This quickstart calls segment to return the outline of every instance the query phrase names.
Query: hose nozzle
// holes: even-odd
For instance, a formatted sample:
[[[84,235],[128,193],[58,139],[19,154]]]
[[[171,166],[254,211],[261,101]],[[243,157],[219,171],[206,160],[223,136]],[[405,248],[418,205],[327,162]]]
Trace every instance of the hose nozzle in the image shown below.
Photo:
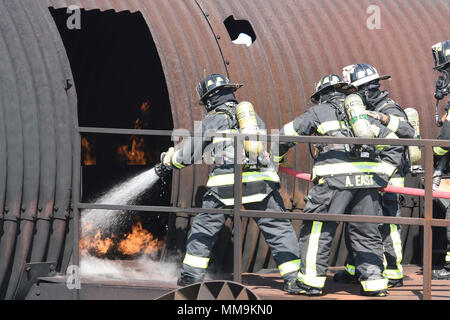
[[[154,168],[156,173],[159,177],[163,179],[164,178],[171,173],[172,169],[173,168],[165,166],[163,163],[158,163]]]

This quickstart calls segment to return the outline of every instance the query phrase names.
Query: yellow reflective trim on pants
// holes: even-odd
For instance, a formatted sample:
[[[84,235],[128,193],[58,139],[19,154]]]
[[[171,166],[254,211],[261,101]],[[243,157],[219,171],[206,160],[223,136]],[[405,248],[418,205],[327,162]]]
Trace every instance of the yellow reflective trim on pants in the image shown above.
[[[402,268],[400,269],[394,269],[396,270],[390,269],[385,269],[383,273],[388,279],[402,279],[403,277],[403,270]]]
[[[311,287],[319,288],[320,289],[324,287],[326,279],[327,278],[323,276],[317,277],[318,276],[305,275],[300,272],[297,275],[297,280]]]
[[[347,128],[347,127],[344,121],[339,122],[338,120],[333,120],[331,121],[326,121],[321,123],[317,128],[317,132],[322,135],[324,135],[328,132]]]
[[[345,269],[345,271],[349,274],[353,276],[355,275],[355,271],[356,269],[354,265],[346,264]]]
[[[395,173],[396,167],[385,162],[381,161],[382,162],[353,162],[337,163],[329,164],[317,165],[313,167],[313,179],[317,176],[329,176],[343,174],[372,173],[376,173],[385,174],[391,176]]]
[[[294,260],[286,262],[278,266],[279,272],[280,270],[280,275],[282,276],[288,273],[294,272],[298,272],[300,268],[300,259],[296,259],[298,260]]]
[[[184,165],[180,163],[176,160],[180,151],[178,149],[177,152],[176,150],[172,156],[172,159],[171,159],[173,166],[174,166],[179,169],[181,169],[185,167]]]
[[[394,132],[394,133],[398,130],[400,122],[400,118],[392,115],[390,115],[390,120],[388,126],[387,124],[387,128]]]
[[[405,178],[403,177],[392,177],[389,181],[389,183],[388,184],[392,186],[404,187]]]
[[[201,257],[192,255],[186,254],[184,260],[183,259],[183,264],[184,264],[199,268],[206,269],[210,260],[210,258]]]
[[[321,283],[323,277],[317,277],[316,263],[317,259],[317,254],[319,247],[319,241],[321,233],[321,229],[323,225],[323,223],[319,221],[313,221],[311,231],[309,237],[306,258],[306,268],[305,273],[302,277],[302,281],[306,284],[315,287],[323,287],[324,283],[320,286],[316,284]]]
[[[364,291],[377,291],[387,289],[388,282],[389,281],[385,278],[382,279],[362,281],[361,280],[361,284],[362,286]]]
[[[450,252],[447,252],[446,255],[445,261],[448,262],[450,262]]]
[[[244,183],[264,180],[276,182],[280,182],[278,175],[275,171],[269,171],[265,172],[242,172],[242,182]],[[234,185],[234,173],[229,174],[223,174],[212,176],[211,175],[207,183],[207,187],[223,186],[228,185]]]
[[[284,135],[291,136],[299,136],[299,135],[296,131],[294,127],[294,121],[293,121],[283,126],[282,130],[284,134]],[[297,144],[297,142],[292,142],[295,144]]]
[[[396,258],[397,267],[398,269],[402,269],[401,263],[402,261],[402,244],[401,237],[396,224],[390,224],[390,228],[391,232],[390,235],[392,240],[393,246],[395,252]]]
[[[441,156],[442,156],[448,153],[448,150],[446,150],[440,147],[433,147],[433,150],[436,155]]]

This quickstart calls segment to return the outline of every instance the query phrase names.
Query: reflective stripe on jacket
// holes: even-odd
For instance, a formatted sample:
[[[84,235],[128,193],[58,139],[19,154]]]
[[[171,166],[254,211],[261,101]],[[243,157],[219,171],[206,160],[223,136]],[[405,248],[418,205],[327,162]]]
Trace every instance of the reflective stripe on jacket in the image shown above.
[[[314,163],[312,170],[312,178],[322,182],[324,177],[331,186],[339,188],[370,188],[385,187],[392,175],[396,172],[402,161],[403,146],[377,145],[377,151],[372,158],[352,158],[348,152],[349,147],[341,144],[341,148],[336,147],[319,149],[319,154]],[[342,137],[349,136],[343,102],[344,97],[333,98],[330,102],[319,104],[310,108],[293,121],[285,125],[281,130],[280,134],[293,136],[304,135],[338,136]],[[378,138],[398,138],[393,132],[374,119],[369,118],[374,132]],[[278,151],[272,144],[271,154],[274,161],[281,161],[287,152],[296,143],[288,142],[280,142]],[[337,143],[332,146],[339,146]]]
[[[227,137],[225,133],[231,133],[238,132],[238,126],[234,109],[236,102],[231,102],[220,106],[208,113],[201,123],[200,127],[196,128],[195,132],[197,136],[186,138],[180,146],[177,146],[171,160],[173,167],[177,169],[182,169],[187,166],[196,163],[206,163],[214,166],[210,174],[207,186],[214,196],[215,196],[226,205],[234,205],[234,139],[231,137]],[[276,171],[270,168],[262,168],[256,164],[248,167],[244,166],[243,172],[242,203],[258,202],[262,200],[275,189],[279,188],[279,179]],[[265,123],[256,115],[259,127],[262,131],[266,129]],[[223,133],[225,135],[212,137],[210,133]]]

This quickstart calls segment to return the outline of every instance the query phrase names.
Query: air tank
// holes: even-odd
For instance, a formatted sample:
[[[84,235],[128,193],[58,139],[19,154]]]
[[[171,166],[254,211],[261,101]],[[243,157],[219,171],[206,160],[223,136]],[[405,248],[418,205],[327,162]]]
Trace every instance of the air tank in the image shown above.
[[[344,105],[348,116],[351,127],[353,132],[356,137],[369,138],[374,138],[374,134],[371,128],[371,126],[366,113],[366,109],[364,104],[360,96],[356,94],[349,94],[345,99]]]
[[[243,133],[252,135],[260,132],[257,121],[255,113],[253,106],[250,102],[246,101],[241,101],[236,107],[236,113],[239,125],[240,131]],[[263,152],[264,148],[262,141],[249,140],[247,138],[244,142],[244,150],[249,154],[250,159],[254,159]]]
[[[405,112],[408,118],[408,120],[411,124],[415,130],[415,134],[414,139],[420,139],[420,129],[419,114],[417,110],[413,108],[409,107],[405,109]],[[419,147],[417,146],[409,146],[408,148],[410,160],[412,165],[417,165],[420,163],[421,157],[421,151]]]

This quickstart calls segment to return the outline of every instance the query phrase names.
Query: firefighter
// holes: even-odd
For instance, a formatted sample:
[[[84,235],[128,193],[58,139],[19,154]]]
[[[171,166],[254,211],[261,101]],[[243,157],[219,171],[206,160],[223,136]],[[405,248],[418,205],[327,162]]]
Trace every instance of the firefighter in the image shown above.
[[[166,166],[176,169],[182,169],[194,162],[197,157],[202,156],[206,148],[213,151],[214,166],[208,180],[207,191],[203,197],[202,208],[227,208],[234,205],[234,151],[233,138],[221,137],[208,137],[204,135],[199,141],[194,138],[188,138],[175,152],[172,147],[168,152],[162,154],[162,163]],[[232,83],[225,77],[219,74],[211,74],[198,84],[197,91],[200,98],[200,103],[206,107],[207,114],[201,123],[202,132],[232,133],[239,130],[238,116],[236,110],[238,103],[234,93],[241,85]],[[186,251],[177,285],[184,286],[203,281],[210,259],[211,251],[219,233],[225,222],[226,218],[225,214],[216,214],[200,213],[194,217],[187,241]],[[268,166],[268,154],[265,150],[253,164],[243,166],[243,179],[242,202],[247,210],[285,211],[283,200],[279,191],[280,187],[279,178],[276,171]],[[267,241],[284,282],[284,290],[293,289],[296,284],[295,278],[299,268],[299,254],[298,237],[290,221],[286,219],[262,218],[254,218]],[[255,121],[261,131],[265,129],[265,123],[255,114]],[[248,157],[244,157],[244,162],[248,163]]]
[[[364,63],[357,63],[343,68],[343,79],[356,87],[367,109],[367,115],[379,121],[385,126],[394,132],[400,138],[415,138],[415,129],[410,123],[404,110],[393,100],[388,95],[388,91],[380,91],[380,80],[390,79],[389,75],[380,76],[376,69],[371,65]],[[381,224],[380,229],[383,241],[385,273],[388,279],[388,287],[399,287],[403,285],[402,250],[402,246],[400,225],[394,224]],[[383,193],[381,196],[381,206],[383,215],[397,217],[401,215],[400,195],[393,193]],[[405,177],[409,170],[410,166],[407,147],[403,147],[402,165],[398,169],[397,173],[389,180],[389,185],[395,186],[404,187]],[[345,271],[336,274],[334,280],[338,282],[356,282],[355,268],[352,259],[351,249],[349,249],[349,257],[346,263]]]
[[[377,215],[379,208],[379,199],[378,188],[386,186],[390,177],[394,174],[401,160],[401,148],[394,146],[362,146],[341,144],[318,145],[318,155],[314,161],[312,172],[313,186],[308,194],[306,204],[303,211],[307,213],[347,213],[366,215]],[[362,131],[367,130],[375,137],[398,138],[395,134],[377,121],[366,116],[361,100],[356,94],[345,96],[356,88],[345,82],[337,75],[325,75],[316,85],[316,92],[311,96],[311,101],[317,104],[283,127],[280,134],[293,136],[317,134],[322,136],[345,137],[353,136],[353,132],[358,127],[358,136],[364,136]],[[303,289],[298,293],[309,295],[322,295],[325,283],[331,244],[338,222],[304,221],[300,233],[301,268],[297,276],[297,286]],[[383,275],[383,258],[382,239],[376,223],[348,223],[348,229],[350,242],[353,250],[356,267],[360,274],[361,294],[369,296],[385,296],[387,292],[387,280]],[[282,162],[287,152],[296,143],[284,142],[277,145],[272,145],[271,158],[274,162]],[[363,109],[357,117],[349,119],[344,106],[350,96],[358,98]],[[354,105],[352,101],[347,106]],[[363,123],[359,120],[368,121]]]
[[[432,51],[434,60],[435,70],[441,73],[441,75],[436,83],[436,89],[435,96],[437,103],[445,97],[450,92],[450,39],[436,44],[432,46]],[[444,265],[441,269],[432,270],[432,278],[437,280],[442,279],[450,280],[450,227],[447,227],[447,247]],[[450,100],[445,107],[446,111],[445,116],[441,119],[437,119],[437,124],[442,127],[437,139],[450,140],[450,119],[449,114]],[[436,164],[443,157],[448,157],[448,152],[450,148],[444,147],[435,147],[433,148]],[[450,219],[450,205],[446,210],[446,219]],[[447,162],[446,169],[445,171],[448,171],[448,160],[443,160]]]

